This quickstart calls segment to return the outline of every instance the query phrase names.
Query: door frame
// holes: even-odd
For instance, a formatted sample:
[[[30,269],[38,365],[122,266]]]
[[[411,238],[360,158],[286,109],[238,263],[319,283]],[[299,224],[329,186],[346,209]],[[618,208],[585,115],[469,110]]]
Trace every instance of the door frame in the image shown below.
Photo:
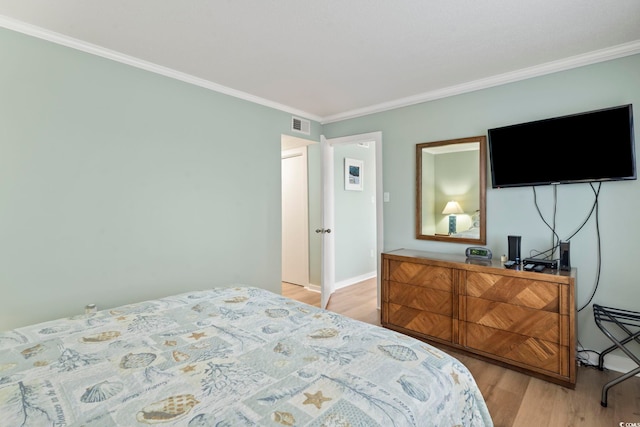
[[[323,212],[328,205],[332,210],[335,198],[333,183],[334,169],[333,146],[345,144],[367,143],[375,142],[376,183],[376,252],[377,258],[376,262],[377,268],[377,308],[381,307],[381,255],[384,250],[383,217],[383,188],[382,165],[382,131],[331,138],[326,138],[322,134],[321,143],[326,143],[328,149],[326,154],[331,154],[330,160],[325,157],[325,152],[323,148],[322,167],[322,202]],[[335,241],[332,237],[328,239],[324,238],[327,234],[323,234],[323,245],[326,240],[330,247],[325,251],[323,247],[321,266],[322,273],[321,298],[323,303],[328,302],[332,292],[327,295],[325,289],[333,290],[335,283],[335,259],[327,261],[327,255],[335,257]],[[334,223],[325,224],[323,215],[323,229],[332,228]],[[328,282],[325,284],[325,277]]]

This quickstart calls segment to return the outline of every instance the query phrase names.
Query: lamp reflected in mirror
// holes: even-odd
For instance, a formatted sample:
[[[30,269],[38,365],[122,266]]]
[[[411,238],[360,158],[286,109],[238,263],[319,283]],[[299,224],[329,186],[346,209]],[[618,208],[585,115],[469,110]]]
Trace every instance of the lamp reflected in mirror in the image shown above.
[[[448,202],[442,212],[443,215],[449,215],[448,220],[449,218],[449,223],[448,234],[450,235],[455,234],[457,230],[456,225],[456,214],[460,214],[464,213],[464,212],[459,203],[453,200]]]

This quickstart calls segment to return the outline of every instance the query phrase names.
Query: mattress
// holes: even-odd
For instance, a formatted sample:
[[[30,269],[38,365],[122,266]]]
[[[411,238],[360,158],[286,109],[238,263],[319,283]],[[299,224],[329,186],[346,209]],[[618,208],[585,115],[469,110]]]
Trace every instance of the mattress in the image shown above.
[[[256,287],[230,286],[186,293],[84,315],[51,321],[0,333],[0,419],[3,426],[133,426],[153,424],[180,426],[492,426],[492,419],[472,375],[458,360],[425,343],[390,330],[361,322],[322,309],[310,306]]]

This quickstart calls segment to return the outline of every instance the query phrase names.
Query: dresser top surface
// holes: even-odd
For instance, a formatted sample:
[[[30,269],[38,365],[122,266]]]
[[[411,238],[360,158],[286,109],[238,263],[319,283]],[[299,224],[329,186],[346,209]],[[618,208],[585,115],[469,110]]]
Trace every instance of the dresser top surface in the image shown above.
[[[435,261],[448,262],[458,264],[458,269],[462,263],[469,270],[482,270],[488,267],[515,274],[532,275],[540,275],[540,274],[565,277],[576,277],[576,269],[572,267],[571,271],[565,271],[557,269],[546,269],[541,273],[522,270],[522,265],[515,268],[506,268],[499,259],[480,259],[468,258],[464,255],[447,253],[433,252],[409,249],[398,249],[384,252],[383,255],[402,257]]]

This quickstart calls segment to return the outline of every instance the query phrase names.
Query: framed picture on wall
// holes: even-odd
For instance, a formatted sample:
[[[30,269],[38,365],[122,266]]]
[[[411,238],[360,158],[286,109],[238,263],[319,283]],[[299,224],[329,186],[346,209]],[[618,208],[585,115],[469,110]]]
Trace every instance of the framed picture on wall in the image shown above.
[[[354,159],[345,158],[345,164],[344,168],[345,178],[345,190],[358,191],[363,191],[363,161]]]

